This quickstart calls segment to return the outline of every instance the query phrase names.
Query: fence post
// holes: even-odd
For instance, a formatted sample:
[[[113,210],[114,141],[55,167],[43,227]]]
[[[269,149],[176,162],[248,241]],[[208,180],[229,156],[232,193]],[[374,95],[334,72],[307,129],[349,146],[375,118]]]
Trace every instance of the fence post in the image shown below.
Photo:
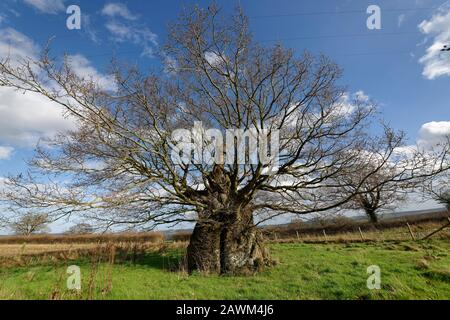
[[[416,238],[408,222],[406,223],[410,234],[413,241],[417,240],[416,239]]]
[[[358,228],[361,238],[362,241],[365,241],[365,239],[363,235],[362,231],[360,227],[358,227]]]
[[[300,241],[300,239],[298,231],[296,231],[297,240]]]
[[[276,242],[278,240],[277,235],[276,231],[275,233],[274,231],[274,238]]]
[[[327,235],[325,229],[323,229],[323,233],[325,238],[326,243],[328,240]]]

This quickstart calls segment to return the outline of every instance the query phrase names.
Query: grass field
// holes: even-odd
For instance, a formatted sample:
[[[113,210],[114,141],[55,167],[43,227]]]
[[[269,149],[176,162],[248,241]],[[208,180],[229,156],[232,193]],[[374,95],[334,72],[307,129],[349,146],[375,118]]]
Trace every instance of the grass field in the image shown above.
[[[0,271],[0,299],[7,299],[450,299],[450,244],[448,239],[423,242],[379,242],[330,244],[282,243],[270,245],[272,256],[278,261],[277,265],[257,275],[233,277],[195,274],[190,276],[180,271],[173,270],[173,266],[181,259],[184,248],[172,248],[143,252],[133,259],[121,259],[115,254],[102,256],[93,254],[74,260],[52,260],[28,262],[24,267],[19,265],[3,267]],[[82,289],[79,293],[66,290],[66,267],[72,263],[81,267]],[[378,265],[381,269],[381,290],[369,290],[365,284],[369,275],[366,272],[369,265]]]

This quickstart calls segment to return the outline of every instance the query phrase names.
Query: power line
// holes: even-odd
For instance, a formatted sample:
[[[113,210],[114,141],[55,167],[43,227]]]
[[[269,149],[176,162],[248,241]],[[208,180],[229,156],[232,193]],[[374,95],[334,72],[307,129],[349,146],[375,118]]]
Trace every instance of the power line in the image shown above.
[[[422,35],[422,32],[383,32],[372,31],[364,33],[338,34],[330,35],[311,35],[288,37],[272,39],[267,39],[257,40],[261,43],[274,42],[288,41],[309,40],[328,39],[341,38],[354,38],[394,36],[407,36]],[[137,50],[118,51],[116,50],[110,50],[112,51],[85,55],[85,56],[90,58],[95,57],[107,56],[116,55],[122,55],[141,54],[142,50],[135,49]],[[350,53],[336,54],[341,56],[360,55],[387,54],[408,53],[405,51],[392,51],[394,52],[384,53],[379,52],[377,53],[370,52],[364,53]],[[52,36],[57,40],[58,38],[73,37],[79,35],[77,32],[73,34],[68,34]]]
[[[403,50],[401,51],[373,51],[369,52],[351,53],[335,53],[332,55],[341,56],[357,56],[376,55],[386,55],[409,54],[412,52]]]
[[[263,39],[258,42],[270,42],[283,41],[306,40],[325,39],[336,38],[359,37],[372,37],[389,36],[406,35],[404,36],[413,35],[422,35],[421,32],[385,32],[369,31],[371,32],[361,33],[338,34],[332,35],[310,35],[279,38]],[[79,33],[75,33],[73,34],[68,34],[52,35],[47,37],[44,35],[37,36],[48,39],[54,38],[54,40],[58,40],[60,38],[67,38],[79,36]]]
[[[332,35],[318,35],[304,36],[288,37],[273,39],[264,39],[257,41],[262,43],[273,42],[287,41],[310,40],[326,39],[341,38],[357,38],[372,37],[395,36],[404,36],[423,35],[419,32],[384,32],[380,33],[372,31],[367,33],[338,34]],[[93,57],[110,56],[115,54],[120,55],[141,54],[143,50],[135,50],[119,51],[112,50],[109,52],[105,52],[85,55],[85,57]],[[59,38],[63,38],[65,37],[60,35],[58,36],[54,36],[56,41]],[[352,53],[348,55],[360,55],[360,53]],[[70,37],[71,35],[65,35]],[[366,54],[372,54],[371,52]]]
[[[122,51],[112,50],[108,52],[95,53],[91,54],[83,54],[84,57],[88,58],[105,57],[109,57],[123,55],[142,55],[142,50],[135,49],[137,50],[130,50]],[[377,52],[369,51],[371,52],[345,53],[333,53],[333,55],[342,56],[350,56],[371,55],[382,55],[386,54],[390,55],[410,53],[412,51],[397,51]],[[357,35],[335,35],[331,36],[311,37],[298,37],[273,40],[264,40],[259,42],[281,41],[298,40],[306,39],[325,38],[336,37],[334,38],[342,37],[357,36]],[[442,50],[440,51],[450,51],[450,50]],[[358,35],[363,37],[365,35]],[[384,35],[383,33],[379,35]],[[396,33],[396,35],[400,33]]]
[[[398,51],[380,51],[358,52],[354,52],[344,53],[346,52],[338,53],[333,53],[333,56],[356,56],[377,55],[387,55],[408,54],[412,52],[410,51],[400,50]],[[119,55],[128,55],[135,54],[139,55],[143,52],[140,50],[130,50],[128,51],[118,51],[110,53],[90,54],[85,54],[83,55],[87,58],[92,58],[104,56]]]
[[[340,11],[329,11],[307,12],[290,13],[282,14],[275,14],[267,15],[251,16],[250,19],[256,19],[273,18],[282,17],[301,16],[324,15],[328,15],[351,14],[362,13],[366,14],[366,10],[342,10]],[[423,7],[421,8],[406,8],[386,9],[382,9],[381,12],[395,12],[416,11],[423,11],[434,10],[439,7]]]
[[[331,38],[360,37],[371,37],[386,36],[409,35],[422,35],[422,32],[385,32],[381,33],[370,31],[370,33],[361,33],[347,34],[325,35],[306,36],[292,37],[273,39],[269,39],[259,40],[259,42],[268,42],[285,41],[304,40],[327,39]]]
[[[353,34],[333,35],[329,35],[307,36],[287,38],[275,39],[271,39],[261,40],[261,42],[267,42],[283,40],[287,40],[287,41],[299,39],[300,40],[315,39],[328,38],[351,37],[377,36],[384,35],[396,35],[419,34],[421,33],[399,32],[393,32],[391,33],[387,33],[377,34],[373,33],[369,34]],[[299,13],[278,14],[270,15],[252,16],[251,19],[269,18],[276,17],[301,16],[316,15],[348,14],[357,13],[366,13],[366,10],[346,10],[342,11],[323,11],[319,12]],[[411,11],[430,10],[434,10],[439,7],[429,7],[427,8],[409,8],[387,9],[383,9],[382,12],[390,12]],[[52,35],[52,37],[59,38],[70,38],[80,36],[80,32],[74,32],[70,34],[65,33]],[[37,37],[46,37],[44,34]]]

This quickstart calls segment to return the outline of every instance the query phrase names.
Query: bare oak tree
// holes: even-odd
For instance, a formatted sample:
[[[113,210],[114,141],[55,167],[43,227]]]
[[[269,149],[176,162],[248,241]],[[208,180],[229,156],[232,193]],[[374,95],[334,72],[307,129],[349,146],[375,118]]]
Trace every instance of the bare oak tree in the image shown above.
[[[434,197],[434,199],[446,207],[447,211],[450,212],[450,188],[447,187],[447,188],[438,189],[433,191]]]
[[[77,223],[69,228],[66,232],[68,234],[78,235],[87,234],[91,234],[95,232],[95,230],[93,226],[88,223]]]
[[[448,171],[438,175],[432,179],[426,181],[423,185],[423,192],[426,198],[430,198],[445,206],[448,212],[450,213],[450,172]]]
[[[20,64],[3,61],[0,65],[0,85],[41,94],[62,107],[69,118],[76,122],[77,129],[62,133],[38,146],[35,158],[30,161],[31,173],[10,178],[4,197],[18,210],[41,210],[55,218],[77,214],[108,227],[117,225],[150,228],[163,224],[196,223],[186,254],[189,270],[226,273],[235,273],[256,270],[271,262],[256,225],[278,216],[289,214],[299,215],[326,211],[343,205],[360,192],[358,185],[352,193],[331,195],[328,190],[347,185],[339,177],[355,168],[371,141],[366,129],[372,121],[374,106],[372,102],[357,97],[350,103],[344,99],[346,90],[337,84],[342,71],[326,57],[313,57],[309,52],[299,56],[279,45],[267,48],[254,42],[249,31],[247,18],[238,10],[233,17],[222,17],[213,5],[206,10],[199,8],[185,11],[170,28],[168,39],[160,54],[163,64],[160,69],[145,75],[135,67],[124,68],[117,63],[112,64],[111,71],[114,76],[116,89],[108,92],[92,79],[79,77],[68,56],[62,61],[50,58],[46,51],[39,61],[22,60]],[[215,153],[217,159],[232,158],[227,162],[175,162],[172,156],[177,140],[171,135],[176,129],[191,129],[196,121],[208,128],[214,128],[225,136],[226,129],[263,130],[270,137],[278,135],[279,163],[240,163],[238,155],[250,156],[246,149],[240,150],[236,138],[224,143],[224,153]],[[396,143],[390,143],[391,148],[380,155],[383,159],[361,177],[361,185],[387,162]]]
[[[427,181],[434,181],[437,175],[448,169],[448,162],[449,144],[436,145],[425,150],[417,146],[403,147],[404,134],[394,132],[386,127],[384,137],[374,137],[373,141],[367,146],[366,153],[360,153],[361,158],[354,166],[350,172],[343,171],[339,179],[346,183],[333,191],[341,196],[352,194],[356,195],[340,208],[346,209],[363,210],[372,223],[378,223],[379,214],[383,211],[396,209],[402,202],[408,201],[408,195],[415,194],[419,198],[416,188]]]
[[[367,170],[357,171],[351,173],[345,177],[348,183],[348,184],[344,189],[348,192],[355,192],[356,188],[359,188],[360,192],[351,199],[347,204],[343,206],[344,209],[363,210],[371,222],[376,224],[379,220],[379,215],[382,211],[394,209],[407,200],[407,195],[408,189],[406,184],[400,181],[393,180],[394,173],[391,170],[383,169],[372,175],[360,186],[358,185],[362,175],[366,174]],[[365,169],[370,170],[370,163]]]
[[[9,221],[9,219],[1,214],[0,215],[0,230],[5,228],[8,227]]]
[[[36,233],[39,233],[48,231],[48,224],[49,220],[46,214],[37,214],[29,213],[22,216],[18,217],[18,219],[10,223],[10,227],[16,235],[20,235],[29,236]]]

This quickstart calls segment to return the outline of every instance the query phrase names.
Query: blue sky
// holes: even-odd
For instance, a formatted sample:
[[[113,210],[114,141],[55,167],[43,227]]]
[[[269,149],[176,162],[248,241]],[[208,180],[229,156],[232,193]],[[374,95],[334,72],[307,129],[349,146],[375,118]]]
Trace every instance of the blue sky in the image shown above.
[[[341,0],[294,1],[243,0],[218,2],[225,12],[231,11],[239,2],[250,19],[250,25],[256,40],[268,45],[279,42],[300,52],[307,49],[314,53],[323,53],[329,56],[345,70],[341,83],[347,85],[350,94],[361,91],[378,102],[384,117],[394,128],[404,130],[409,136],[408,143],[413,144],[417,141],[433,141],[450,132],[450,52],[438,52],[437,48],[446,43],[450,44],[450,2],[441,0]],[[108,81],[104,68],[113,54],[120,59],[148,68],[159,62],[151,55],[165,39],[167,23],[175,20],[182,7],[196,1],[146,1],[130,0],[126,1],[50,0],[2,0],[0,4],[0,58],[12,52],[35,56],[50,37],[55,37],[52,42],[52,54],[56,56],[66,53],[74,56],[80,72],[93,74],[101,81]],[[0,89],[0,177],[24,170],[24,159],[31,156],[34,143],[41,137],[70,125],[48,105],[34,97],[25,98],[22,94]],[[82,17],[81,30],[68,30],[66,26],[66,8],[70,5],[79,5]],[[369,5],[378,5],[381,10],[381,30],[369,30],[365,24],[369,15],[365,12]],[[205,7],[209,1],[201,1]]]

